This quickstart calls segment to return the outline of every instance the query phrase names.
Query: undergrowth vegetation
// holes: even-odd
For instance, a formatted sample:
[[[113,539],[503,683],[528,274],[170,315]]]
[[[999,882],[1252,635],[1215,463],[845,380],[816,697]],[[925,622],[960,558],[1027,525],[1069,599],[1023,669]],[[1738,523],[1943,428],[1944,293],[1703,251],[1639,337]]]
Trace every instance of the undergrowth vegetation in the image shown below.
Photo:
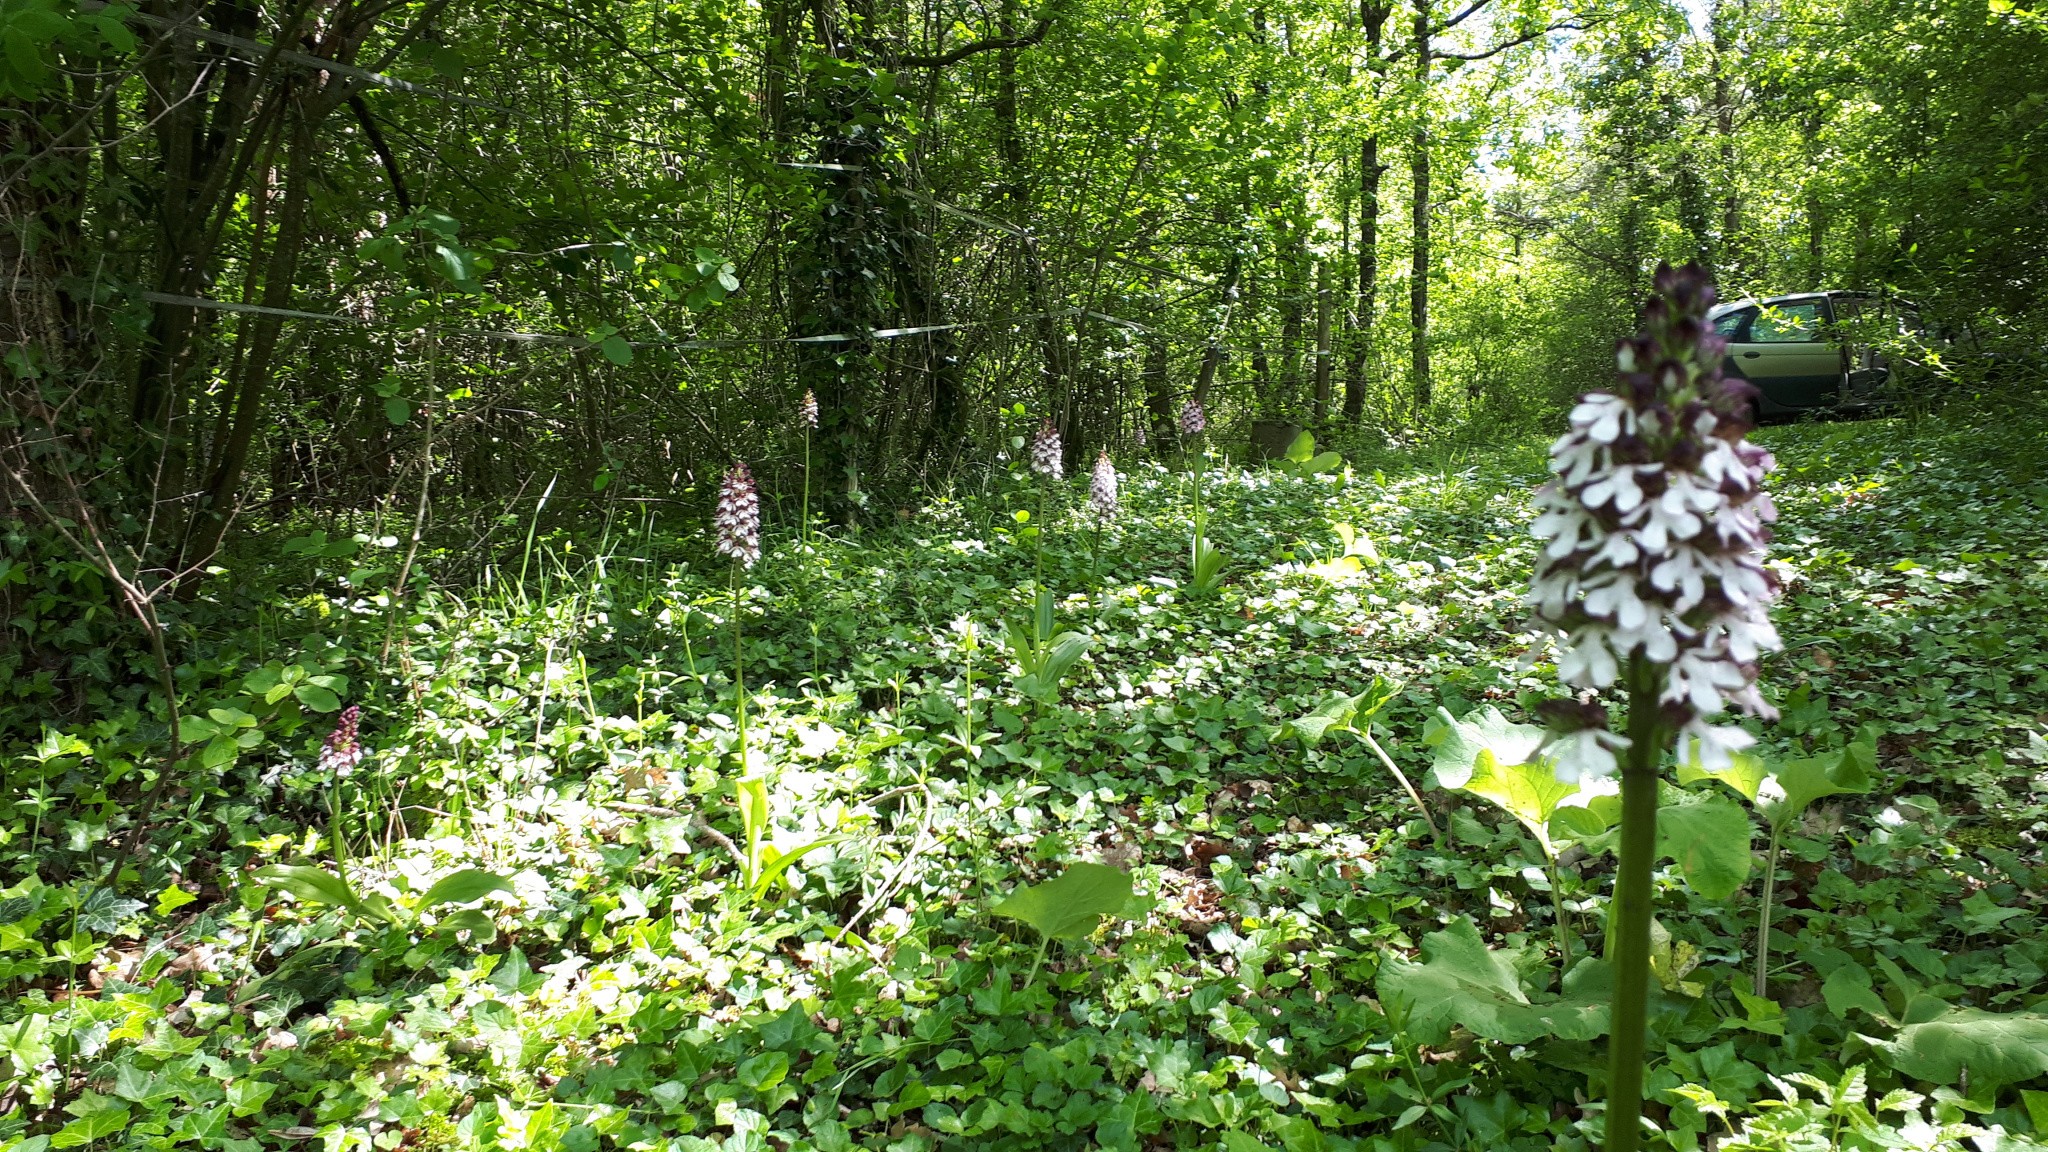
[[[1552,649],[1527,629],[1531,502],[1543,455],[1535,444],[1466,459],[1250,470],[1214,460],[1200,474],[1201,541],[1221,566],[1190,586],[1190,476],[1142,463],[1118,476],[1119,515],[1099,528],[1073,485],[1000,471],[857,537],[772,525],[738,592],[701,531],[613,511],[547,529],[523,520],[503,554],[426,550],[414,592],[394,596],[406,545],[375,523],[307,524],[208,600],[169,606],[183,757],[159,789],[169,721],[144,649],[125,645],[88,565],[38,560],[10,527],[11,636],[66,658],[15,664],[0,697],[8,794],[0,914],[0,1150],[124,1147],[561,1150],[1384,1149],[1585,1147],[1599,1138],[1613,797],[1555,782],[1526,723],[1558,691]],[[1773,430],[1783,651],[1761,677],[1781,714],[1740,769],[1668,787],[1656,915],[1649,1113],[1672,1148],[2025,1148],[2048,1134],[2048,529],[2048,453],[2027,421],[1818,424]]]

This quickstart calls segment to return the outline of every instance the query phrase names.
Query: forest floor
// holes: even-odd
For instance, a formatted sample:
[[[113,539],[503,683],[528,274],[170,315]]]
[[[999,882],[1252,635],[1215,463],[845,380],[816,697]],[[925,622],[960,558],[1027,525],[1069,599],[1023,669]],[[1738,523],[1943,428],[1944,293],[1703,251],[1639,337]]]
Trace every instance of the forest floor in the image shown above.
[[[1600,1133],[1600,928],[1611,866],[1602,819],[1522,820],[1527,798],[1471,780],[1475,748],[1514,742],[1533,702],[1558,692],[1547,645],[1525,630],[1531,493],[1544,462],[1533,444],[1488,458],[1308,476],[1212,469],[1209,523],[1228,560],[1220,589],[1188,592],[1185,478],[1145,464],[1124,475],[1124,516],[1095,538],[1072,491],[1054,500],[1007,473],[860,538],[775,536],[742,587],[745,771],[733,685],[733,592],[700,538],[633,526],[548,535],[466,586],[447,580],[388,615],[396,541],[332,530],[293,538],[262,587],[199,634],[184,678],[193,757],[118,898],[75,881],[127,817],[112,797],[164,730],[143,705],[45,736],[19,758],[42,783],[8,820],[14,886],[0,893],[0,960],[12,989],[0,1014],[0,1148],[704,1150],[1573,1148]],[[1662,880],[1651,1113],[1674,1147],[2030,1147],[2047,1129],[2048,942],[2048,451],[2029,427],[1932,419],[1772,428],[1785,650],[1762,673],[1784,719],[1758,731],[1775,780],[1819,773],[1834,793],[1790,813],[1708,779],[1672,789],[1672,807],[1741,813],[1749,847],[1680,843]],[[1088,638],[1061,685],[1024,678],[1001,633],[1030,612],[1033,554],[1016,512],[1042,527],[1058,627]],[[340,780],[318,758],[338,706],[360,700],[366,759]],[[1771,970],[1762,996],[1753,987],[1763,860],[1774,827],[1780,836]],[[1421,789],[1425,821],[1360,730]]]

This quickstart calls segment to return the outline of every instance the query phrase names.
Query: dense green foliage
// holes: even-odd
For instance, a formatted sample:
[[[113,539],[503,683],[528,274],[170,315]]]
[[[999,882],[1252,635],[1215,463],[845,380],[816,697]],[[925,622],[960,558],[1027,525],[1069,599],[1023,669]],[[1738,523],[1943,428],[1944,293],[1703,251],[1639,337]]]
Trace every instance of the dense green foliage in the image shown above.
[[[1603,1138],[1617,801],[1559,778],[1536,709],[1558,702],[1557,649],[1529,628],[1530,492],[1569,401],[1613,379],[1614,349],[1660,260],[1697,262],[1730,298],[1832,288],[1915,304],[1925,324],[1844,325],[1893,363],[1885,421],[1776,428],[1782,651],[1761,668],[1782,717],[1730,768],[1667,764],[1656,819],[1657,888],[1649,1116],[1670,1148],[2012,1148],[2048,1145],[2048,566],[2042,388],[2048,372],[2048,20],[2031,0],[1194,0],[1188,3],[692,0],[596,5],[533,0],[0,0],[0,1152],[83,1148],[482,1150],[1387,1149],[1592,1147]],[[706,530],[718,477],[739,462],[761,481],[766,555],[730,567]]]
[[[1533,451],[1304,475],[1208,468],[1209,531],[1230,562],[1215,595],[1186,594],[1185,474],[1134,468],[1098,554],[1078,499],[1052,499],[1030,538],[1015,513],[1049,503],[1020,467],[853,542],[773,530],[744,590],[750,772],[737,763],[726,578],[693,538],[633,524],[542,533],[506,568],[394,602],[391,539],[298,536],[253,581],[174,625],[189,754],[114,893],[89,880],[139,818],[131,800],[166,738],[161,700],[95,689],[88,722],[52,724],[11,762],[4,917],[7,1145],[399,1148],[1432,1148],[1581,1146],[1598,1127],[1606,876],[1601,820],[1506,780],[1515,719],[1555,688],[1546,653],[1522,628]],[[2039,527],[2048,460],[2027,422],[1815,425],[1775,431],[1788,649],[1764,674],[1785,715],[1759,748],[1792,794],[1745,815],[1741,781],[1674,787],[1668,804],[1703,815],[1668,821],[1649,1097],[1675,1148],[1916,1147],[2021,1147],[2043,1128],[2048,955],[2040,929],[2048,820],[2048,556]],[[1028,696],[992,637],[1030,606],[1038,541],[1059,624],[1094,641],[1056,693]],[[1781,832],[1772,968],[1761,995],[1751,987],[1759,888],[1748,849]],[[362,701],[366,760],[343,776],[318,763],[340,697]],[[1350,727],[1423,787],[1439,841]],[[741,882],[756,837],[769,860],[804,851],[769,883]]]

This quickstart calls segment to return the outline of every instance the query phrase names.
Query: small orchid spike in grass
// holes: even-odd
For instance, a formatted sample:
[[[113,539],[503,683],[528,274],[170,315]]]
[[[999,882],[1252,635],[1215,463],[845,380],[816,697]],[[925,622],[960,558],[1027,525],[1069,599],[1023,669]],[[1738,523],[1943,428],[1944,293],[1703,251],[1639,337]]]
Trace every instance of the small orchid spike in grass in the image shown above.
[[[1033,472],[1047,479],[1058,481],[1063,477],[1063,450],[1060,433],[1049,417],[1035,435],[1030,448],[1030,467]]]
[[[1760,716],[1774,715],[1754,685],[1760,655],[1781,645],[1766,613],[1777,583],[1762,561],[1775,509],[1761,485],[1772,457],[1748,441],[1749,386],[1721,378],[1723,342],[1705,322],[1715,292],[1704,270],[1660,266],[1639,333],[1619,345],[1617,387],[1582,397],[1550,455],[1554,478],[1539,494],[1535,533],[1545,541],[1530,596],[1537,620],[1562,637],[1558,676],[1573,688],[1601,690],[1623,685],[1629,705],[1626,733],[1611,732],[1601,706],[1553,709],[1552,749],[1561,779],[1592,779],[1621,770],[1623,812],[1615,894],[1611,914],[1615,984],[1606,1127],[1607,1152],[1634,1152],[1640,1138],[1659,765],[1673,739],[1711,770],[1753,739],[1744,730],[1709,723],[1730,706]]]
[[[363,759],[363,751],[358,736],[361,708],[355,704],[340,713],[335,726],[323,743],[318,763],[320,769],[336,778],[346,778]]]
[[[1191,397],[1184,405],[1179,416],[1180,429],[1182,436],[1191,438],[1201,435],[1206,427],[1206,414],[1200,399]]]
[[[807,389],[799,405],[799,421],[806,429],[815,430],[819,425],[819,407],[813,390]]]
[[[1108,523],[1117,516],[1119,504],[1117,470],[1105,449],[1100,452],[1091,473],[1089,509],[1099,523]]]

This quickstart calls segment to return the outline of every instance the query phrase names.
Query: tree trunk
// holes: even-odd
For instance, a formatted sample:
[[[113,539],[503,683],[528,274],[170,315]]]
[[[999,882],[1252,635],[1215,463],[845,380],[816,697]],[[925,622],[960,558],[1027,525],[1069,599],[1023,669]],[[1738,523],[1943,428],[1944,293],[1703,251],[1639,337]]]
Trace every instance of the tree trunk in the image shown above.
[[[1386,167],[1380,160],[1380,141],[1377,133],[1368,133],[1361,143],[1359,162],[1359,242],[1357,272],[1356,313],[1353,322],[1343,410],[1344,422],[1355,425],[1362,419],[1372,341],[1376,318],[1379,265],[1378,225],[1381,186]],[[1367,44],[1367,65],[1373,72],[1371,87],[1377,97],[1386,65],[1381,55],[1385,28],[1393,9],[1390,3],[1363,0],[1360,10],[1362,27]]]
[[[180,555],[180,569],[201,565],[218,549],[234,512],[272,381],[271,366],[282,329],[282,318],[270,315],[252,316],[248,345],[240,360],[233,415],[225,442],[214,446],[201,502],[194,510]],[[313,142],[312,99],[303,99],[299,108],[287,113],[290,135],[286,156],[287,174],[278,213],[278,224],[264,272],[263,307],[286,310],[293,306],[293,282],[304,235]],[[279,94],[281,99],[292,100],[289,91]]]
[[[1415,415],[1419,419],[1427,412],[1433,398],[1429,346],[1429,283],[1432,260],[1430,230],[1430,191],[1431,175],[1426,103],[1430,72],[1430,0],[1415,0],[1412,46],[1418,102],[1417,125],[1412,138],[1410,159],[1412,180],[1411,313],[1411,357]]]
[[[1332,296],[1330,268],[1327,262],[1317,264],[1316,327],[1314,362],[1314,421],[1318,428],[1326,424],[1332,398],[1331,327]]]
[[[1737,162],[1733,81],[1729,71],[1732,40],[1724,14],[1725,0],[1716,0],[1709,14],[1712,44],[1712,74],[1715,108],[1715,128],[1719,143],[1720,170],[1718,177],[1726,190],[1723,197],[1721,228],[1715,263],[1723,276],[1739,274],[1738,252],[1740,244],[1741,214]]]

